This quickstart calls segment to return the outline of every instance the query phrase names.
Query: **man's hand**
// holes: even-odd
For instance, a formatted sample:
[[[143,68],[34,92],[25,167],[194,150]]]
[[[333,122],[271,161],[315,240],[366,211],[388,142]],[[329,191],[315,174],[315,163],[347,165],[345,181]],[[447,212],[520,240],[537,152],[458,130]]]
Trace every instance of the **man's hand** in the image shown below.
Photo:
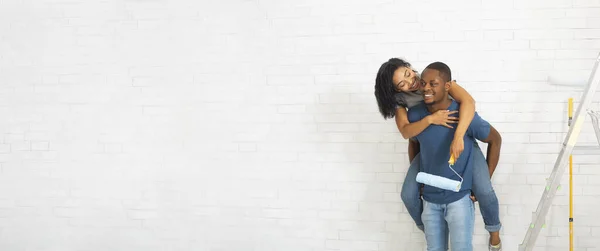
[[[451,144],[450,148],[450,152],[451,156],[454,156],[454,159],[457,160],[463,151],[464,149],[464,141],[463,137],[455,137]]]
[[[477,200],[477,199],[474,194],[473,191],[470,196],[471,200],[474,202],[478,201]]]
[[[441,125],[450,128],[454,128],[448,124],[458,123],[459,118],[458,117],[450,116],[452,114],[458,113],[458,111],[440,110],[439,110],[434,113],[430,115],[427,116],[428,121],[429,119],[430,124]]]
[[[409,140],[408,148],[409,162],[412,163],[417,154],[420,152],[420,144],[416,139],[412,138]]]

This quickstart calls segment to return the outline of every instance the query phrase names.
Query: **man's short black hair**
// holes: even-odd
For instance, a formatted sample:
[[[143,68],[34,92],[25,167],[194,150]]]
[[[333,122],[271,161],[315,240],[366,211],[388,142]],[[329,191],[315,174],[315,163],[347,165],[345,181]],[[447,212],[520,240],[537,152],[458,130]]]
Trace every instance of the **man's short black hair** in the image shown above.
[[[435,62],[430,64],[424,69],[431,69],[438,70],[441,78],[446,82],[452,81],[450,80],[452,79],[451,72],[449,66],[442,62]]]

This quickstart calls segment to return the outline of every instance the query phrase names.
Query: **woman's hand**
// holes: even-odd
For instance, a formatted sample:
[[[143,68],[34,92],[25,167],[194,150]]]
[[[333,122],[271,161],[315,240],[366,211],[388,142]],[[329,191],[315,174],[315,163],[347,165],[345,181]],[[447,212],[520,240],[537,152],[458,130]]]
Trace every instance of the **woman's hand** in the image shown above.
[[[441,125],[450,128],[454,128],[448,124],[458,123],[458,117],[449,116],[452,114],[458,113],[458,111],[440,110],[439,110],[434,113],[428,116],[430,123],[430,124]]]
[[[450,152],[451,156],[454,156],[454,159],[457,160],[463,151],[464,149],[464,139],[461,137],[454,137],[450,147]]]

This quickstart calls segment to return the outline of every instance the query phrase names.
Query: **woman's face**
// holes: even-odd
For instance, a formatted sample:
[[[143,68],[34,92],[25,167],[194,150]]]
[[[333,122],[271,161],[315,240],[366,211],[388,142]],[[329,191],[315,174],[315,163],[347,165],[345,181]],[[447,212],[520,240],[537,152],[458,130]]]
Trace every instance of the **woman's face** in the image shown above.
[[[395,70],[392,80],[396,91],[401,92],[408,92],[415,91],[419,89],[419,84],[420,80],[416,73],[410,68],[404,67],[400,67]]]

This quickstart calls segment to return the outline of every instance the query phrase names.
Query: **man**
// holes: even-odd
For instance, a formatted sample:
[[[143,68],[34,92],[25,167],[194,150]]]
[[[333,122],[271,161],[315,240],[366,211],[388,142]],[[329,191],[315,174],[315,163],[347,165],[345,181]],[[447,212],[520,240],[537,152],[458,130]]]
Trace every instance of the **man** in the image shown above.
[[[498,162],[501,143],[501,135],[489,124],[476,113],[464,137],[464,150],[452,167],[454,171],[449,168],[448,162],[450,158],[450,147],[456,129],[437,125],[431,125],[418,135],[411,139],[411,144],[418,147],[420,153],[421,171],[427,173],[459,181],[463,178],[460,190],[456,192],[442,189],[427,185],[423,186],[423,211],[422,216],[428,251],[448,250],[448,235],[453,250],[471,251],[474,220],[474,204],[470,197],[472,189],[473,163],[473,157],[472,153],[476,138],[488,144],[487,161],[491,175]],[[459,110],[459,104],[448,97],[448,91],[451,86],[451,71],[445,63],[435,62],[426,67],[422,74],[421,87],[424,99],[422,103],[409,109],[408,116],[410,123],[417,121],[440,110]],[[499,247],[490,246],[490,250],[499,250]]]

